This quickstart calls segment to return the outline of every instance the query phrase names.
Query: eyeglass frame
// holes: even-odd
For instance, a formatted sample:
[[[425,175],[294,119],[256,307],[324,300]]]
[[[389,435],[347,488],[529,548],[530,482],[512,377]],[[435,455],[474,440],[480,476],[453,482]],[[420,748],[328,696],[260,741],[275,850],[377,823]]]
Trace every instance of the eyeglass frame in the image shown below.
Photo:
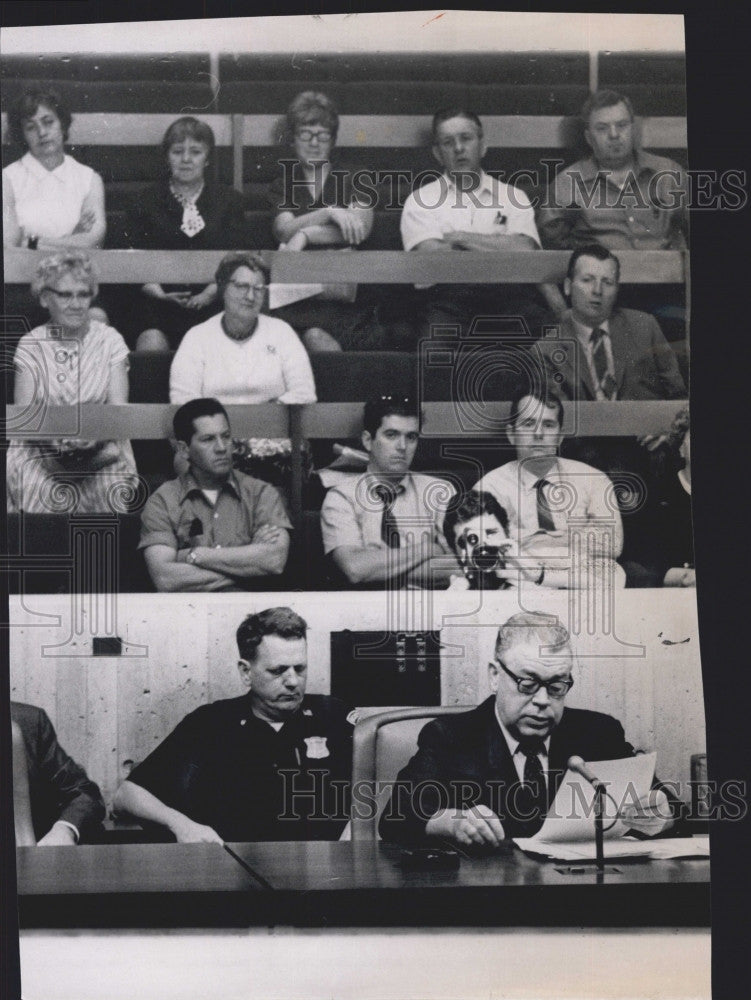
[[[269,285],[265,284],[259,285],[254,285],[250,283],[235,281],[232,277],[226,283],[242,294],[247,297],[249,291],[253,288],[253,296],[254,300],[262,297],[268,291]]]
[[[574,685],[574,680],[571,676],[567,680],[557,679],[559,680],[544,681],[528,677],[520,677],[511,672],[499,658],[495,658],[493,662],[497,663],[505,673],[516,682],[518,693],[527,696],[534,696],[539,691],[541,687],[545,688],[548,696],[557,700],[561,700],[565,698]],[[550,688],[554,685],[564,685],[566,690],[559,694],[554,693]],[[523,691],[521,685],[526,683],[533,686],[534,690]]]
[[[70,303],[75,299],[80,301],[89,300],[89,301],[95,297],[95,293],[90,290],[84,293],[68,291],[60,291],[49,286],[44,286],[40,292],[50,292],[62,301]]]
[[[307,127],[302,129],[295,129],[294,136],[304,142],[310,143],[315,139],[321,144],[333,141],[333,132],[324,129],[318,132],[314,132]]]

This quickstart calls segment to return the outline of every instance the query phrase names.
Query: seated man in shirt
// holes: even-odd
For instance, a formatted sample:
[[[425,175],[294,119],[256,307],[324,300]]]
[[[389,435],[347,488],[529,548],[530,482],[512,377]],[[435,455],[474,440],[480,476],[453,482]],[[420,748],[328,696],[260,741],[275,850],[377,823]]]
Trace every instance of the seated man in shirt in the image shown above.
[[[65,846],[96,838],[105,814],[104,802],[98,786],[88,778],[84,770],[61,748],[49,717],[41,708],[11,700],[10,707],[14,763],[14,796],[17,846]],[[24,805],[30,814],[31,829],[24,828]],[[26,771],[26,782],[18,771],[19,766]]]
[[[352,760],[352,727],[341,702],[323,695],[306,695],[307,650],[305,621],[288,607],[275,607],[247,617],[237,630],[239,678],[248,691],[243,696],[204,705],[186,716],[152,753],[134,768],[115,794],[114,809],[168,828],[179,843],[269,840],[338,839],[347,823]]]
[[[545,249],[575,249],[595,242],[612,250],[657,250],[686,248],[686,174],[675,161],[646,152],[639,146],[633,106],[627,97],[610,90],[601,90],[589,96],[582,110],[585,139],[592,155],[561,170],[550,186],[537,214],[537,224]]]
[[[174,433],[178,443],[178,455],[187,461],[187,472],[161,486],[151,495],[142,512],[142,528],[139,548],[143,549],[147,566],[155,587],[161,591],[200,591],[242,589],[243,582],[258,577],[281,574],[286,564],[291,526],[280,495],[273,486],[233,470],[231,432],[226,410],[215,398],[193,399],[179,408],[173,418]]]
[[[615,561],[621,553],[623,542],[622,523],[611,480],[602,472],[584,463],[557,456],[563,433],[563,405],[557,396],[523,388],[512,400],[506,434],[518,458],[486,474],[473,488],[491,493],[508,514],[511,538],[516,542],[522,555],[533,561],[540,571],[534,582],[550,587],[580,589],[590,586],[594,578],[607,587],[624,585],[625,574]]]
[[[346,475],[326,493],[320,512],[324,551],[350,584],[357,587],[376,585],[430,587],[448,584],[451,570],[456,571],[457,565],[442,535],[443,516],[453,491],[449,483],[432,476],[410,472],[419,439],[420,417],[416,404],[410,400],[388,397],[366,404],[364,410],[362,443],[369,456],[366,473]]]
[[[559,392],[571,400],[639,400],[687,398],[687,391],[674,354],[654,317],[645,312],[616,308],[621,265],[614,254],[597,243],[575,250],[570,259],[563,289],[571,305],[561,318],[559,338],[539,340],[535,349],[541,351],[549,381],[554,378]],[[565,361],[560,361],[561,347],[566,353]]]
[[[619,721],[607,714],[565,707],[565,698],[573,685],[574,659],[567,630],[548,616],[524,612],[513,615],[498,631],[493,660],[488,666],[492,695],[473,711],[441,716],[423,727],[418,740],[418,751],[399,773],[390,801],[381,817],[379,827],[383,839],[412,843],[434,835],[460,844],[498,847],[504,838],[529,837],[539,832],[572,755],[582,757],[586,762],[626,758],[635,755]],[[619,816],[630,828],[651,836],[662,832],[674,823],[674,810],[665,792],[655,786],[646,796],[620,804]]]
[[[540,248],[533,207],[524,192],[490,176],[481,167],[487,149],[481,121],[473,111],[460,108],[440,109],[434,116],[432,125],[433,155],[443,169],[442,176],[408,195],[400,218],[403,249],[433,252],[460,251],[465,250],[487,252],[518,250],[533,251]],[[534,337],[539,336],[541,322],[549,318],[549,312],[532,287],[496,283],[487,285],[469,284],[443,284],[431,287],[425,293],[421,321],[422,335],[427,337],[433,324],[458,326],[465,337],[476,317],[484,317],[483,333],[519,332],[519,317],[525,317]],[[564,306],[560,293],[552,284],[540,287],[551,309],[557,316]]]

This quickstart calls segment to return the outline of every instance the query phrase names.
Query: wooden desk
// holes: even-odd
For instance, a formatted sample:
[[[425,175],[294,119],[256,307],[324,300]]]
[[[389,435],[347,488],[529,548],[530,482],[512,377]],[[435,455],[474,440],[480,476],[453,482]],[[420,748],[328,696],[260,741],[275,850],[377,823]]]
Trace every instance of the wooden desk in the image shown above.
[[[16,849],[20,928],[39,927],[193,927],[248,926],[249,894],[264,895],[265,888],[221,846],[212,844],[133,844],[85,845],[78,847],[26,847]]]
[[[87,846],[78,848],[23,848],[18,850],[18,890],[21,927],[205,927],[270,925],[321,926],[507,926],[568,927],[583,925],[609,927],[705,926],[709,924],[709,864],[707,860],[625,863],[599,885],[593,869],[579,875],[558,871],[555,865],[530,859],[517,850],[476,858],[463,858],[459,869],[451,872],[407,872],[400,866],[400,848],[386,843],[284,842],[228,845],[229,851],[214,845],[141,844]]]

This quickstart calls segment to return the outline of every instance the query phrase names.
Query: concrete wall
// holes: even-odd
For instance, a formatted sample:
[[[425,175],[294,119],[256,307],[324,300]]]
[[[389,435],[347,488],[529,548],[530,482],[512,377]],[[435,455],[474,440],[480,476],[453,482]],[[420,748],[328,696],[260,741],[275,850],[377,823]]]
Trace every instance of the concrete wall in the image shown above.
[[[206,702],[243,693],[236,669],[235,629],[246,614],[276,604],[289,604],[309,621],[309,692],[325,693],[329,690],[331,630],[440,629],[442,641],[442,704],[473,705],[488,694],[487,668],[498,624],[520,609],[519,594],[505,592],[487,595],[481,609],[474,594],[403,594],[397,603],[380,594],[351,594],[332,601],[331,595],[307,593],[271,595],[119,595],[113,608],[104,609],[95,601],[85,608],[74,607],[69,597],[49,595],[11,599],[10,672],[12,698],[44,707],[56,727],[62,744],[99,784],[108,802],[133,761],[141,760],[187,712]],[[609,635],[576,635],[578,663],[568,705],[605,711],[621,719],[630,742],[645,749],[657,749],[660,776],[684,781],[689,778],[689,755],[705,750],[704,718],[695,598],[692,591],[620,591],[613,609],[614,628]],[[570,627],[569,592],[553,592],[538,596],[533,609],[554,613]],[[125,643],[123,656],[92,656],[92,636],[112,629]]]

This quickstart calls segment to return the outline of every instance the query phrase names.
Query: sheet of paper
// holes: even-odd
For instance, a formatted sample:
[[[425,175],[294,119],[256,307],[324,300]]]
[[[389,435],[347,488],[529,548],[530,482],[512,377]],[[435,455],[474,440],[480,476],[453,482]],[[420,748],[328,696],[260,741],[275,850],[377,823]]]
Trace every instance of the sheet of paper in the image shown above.
[[[606,859],[642,857],[653,859],[703,858],[709,856],[709,837],[671,838],[660,839],[653,841],[637,840],[627,837],[608,840],[604,845],[604,855]],[[594,845],[570,842],[544,845],[539,842],[537,838],[520,838],[514,841],[521,849],[530,853],[540,854],[551,859],[569,861],[595,859]]]
[[[322,292],[325,287],[321,284],[294,284],[273,283],[269,284],[269,309],[273,310],[314,296]]]
[[[542,845],[566,843],[594,842],[594,789],[583,777],[567,770],[541,829],[532,840]],[[653,782],[656,759],[656,752],[617,760],[592,762],[589,769],[606,785],[607,793],[604,805],[605,839],[621,838],[628,828],[622,821],[616,819],[618,808],[635,804],[639,797],[647,794]],[[539,853],[545,853],[544,847]]]

